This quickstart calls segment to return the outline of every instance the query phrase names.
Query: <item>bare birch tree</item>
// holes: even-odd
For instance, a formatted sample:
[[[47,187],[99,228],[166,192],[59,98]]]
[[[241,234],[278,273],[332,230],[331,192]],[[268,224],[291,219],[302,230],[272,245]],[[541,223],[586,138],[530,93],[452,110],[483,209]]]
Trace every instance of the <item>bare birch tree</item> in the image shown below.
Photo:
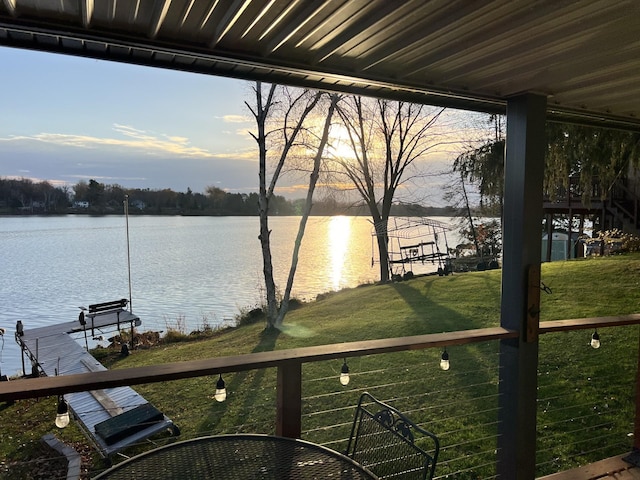
[[[338,98],[332,95],[322,132],[319,136],[319,141],[313,148],[315,152],[304,211],[300,221],[298,232],[295,242],[286,288],[280,303],[273,273],[273,264],[270,239],[271,231],[269,227],[270,201],[273,196],[278,181],[285,170],[285,164],[298,148],[303,146],[307,153],[311,147],[302,137],[309,138],[307,124],[316,108],[325,94],[306,90],[292,89],[274,84],[264,85],[260,82],[256,82],[254,89],[256,100],[255,106],[244,102],[256,121],[257,133],[251,133],[259,148],[259,195],[260,239],[263,262],[263,271],[266,295],[266,316],[267,328],[280,328],[288,309],[289,300],[298,260],[298,256],[311,206],[313,194],[317,182],[323,152],[328,141],[328,135],[332,117]],[[269,146],[273,146],[274,155],[270,155]],[[268,166],[272,166],[272,171],[268,179]]]

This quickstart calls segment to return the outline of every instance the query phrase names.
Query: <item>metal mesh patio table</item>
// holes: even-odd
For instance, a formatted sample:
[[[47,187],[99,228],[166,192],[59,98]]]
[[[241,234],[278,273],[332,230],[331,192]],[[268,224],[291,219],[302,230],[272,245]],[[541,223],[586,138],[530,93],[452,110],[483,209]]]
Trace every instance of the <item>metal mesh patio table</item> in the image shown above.
[[[365,468],[344,455],[328,448],[301,440],[275,436],[250,434],[203,437],[164,446],[131,458],[101,473],[95,479],[154,479],[230,479],[255,480],[272,479],[283,480],[340,479],[349,480],[378,478]]]

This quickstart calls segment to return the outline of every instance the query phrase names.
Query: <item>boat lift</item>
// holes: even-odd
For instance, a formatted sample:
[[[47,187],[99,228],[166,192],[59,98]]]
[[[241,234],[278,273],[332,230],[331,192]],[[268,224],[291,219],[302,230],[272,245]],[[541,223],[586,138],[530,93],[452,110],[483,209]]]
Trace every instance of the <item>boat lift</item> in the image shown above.
[[[447,275],[453,272],[446,233],[450,228],[447,224],[424,217],[391,217],[387,224],[386,234],[388,241],[388,259],[391,276],[396,279],[414,275],[415,267],[426,272],[441,275]],[[374,225],[372,232],[372,262],[375,262],[373,253],[377,247],[374,240],[380,235]]]

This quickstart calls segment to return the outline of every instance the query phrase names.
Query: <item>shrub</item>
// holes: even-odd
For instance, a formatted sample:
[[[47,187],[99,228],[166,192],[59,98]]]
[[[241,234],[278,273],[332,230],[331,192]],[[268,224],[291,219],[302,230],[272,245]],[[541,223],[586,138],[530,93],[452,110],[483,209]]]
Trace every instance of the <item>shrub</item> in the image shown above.
[[[635,252],[640,251],[640,238],[636,235],[624,232],[618,229],[602,231],[596,232],[596,236],[592,238],[587,238],[583,240],[587,246],[587,255],[608,255]]]
[[[238,326],[247,325],[253,324],[261,320],[265,320],[265,314],[262,308],[257,307],[250,310],[243,310],[236,318],[236,322]]]

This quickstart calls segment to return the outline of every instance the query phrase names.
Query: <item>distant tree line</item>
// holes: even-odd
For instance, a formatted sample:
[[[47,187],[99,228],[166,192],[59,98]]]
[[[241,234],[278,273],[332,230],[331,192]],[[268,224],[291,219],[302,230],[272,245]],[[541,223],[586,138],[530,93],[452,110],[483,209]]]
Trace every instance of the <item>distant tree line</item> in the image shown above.
[[[216,187],[207,187],[205,193],[193,192],[190,188],[185,192],[176,192],[170,189],[128,189],[118,185],[108,185],[92,180],[79,182],[72,187],[66,186],[54,186],[48,181],[36,182],[29,179],[8,179],[0,177],[0,214],[6,215],[49,214],[122,214],[125,196],[129,196],[129,214],[167,215],[258,216],[258,193],[230,193]],[[343,204],[332,199],[315,201],[312,211],[312,215],[368,215],[366,208]],[[393,215],[418,216],[454,215],[454,211],[449,207],[440,208],[419,206],[420,205],[394,205]],[[299,215],[303,207],[304,199],[289,200],[282,196],[274,195],[270,204],[273,214],[282,216]]]
[[[28,179],[8,179],[0,178],[0,213],[5,214],[19,214],[35,212],[40,213],[44,212],[59,213],[64,213],[70,206],[70,190],[68,186],[59,187],[55,187],[48,182],[34,182]]]
[[[55,214],[78,213],[103,214],[122,214],[124,209],[123,205],[124,199],[128,196],[130,213],[173,215],[257,215],[257,194],[229,193],[215,187],[208,187],[205,193],[193,192],[190,188],[185,192],[176,192],[170,189],[129,189],[121,186],[101,183],[93,179],[79,182],[72,187],[66,186],[54,186],[48,182],[35,182],[29,179],[10,179],[0,178],[0,214]],[[295,206],[284,197],[278,196],[274,199],[275,211],[281,215],[295,215]]]

